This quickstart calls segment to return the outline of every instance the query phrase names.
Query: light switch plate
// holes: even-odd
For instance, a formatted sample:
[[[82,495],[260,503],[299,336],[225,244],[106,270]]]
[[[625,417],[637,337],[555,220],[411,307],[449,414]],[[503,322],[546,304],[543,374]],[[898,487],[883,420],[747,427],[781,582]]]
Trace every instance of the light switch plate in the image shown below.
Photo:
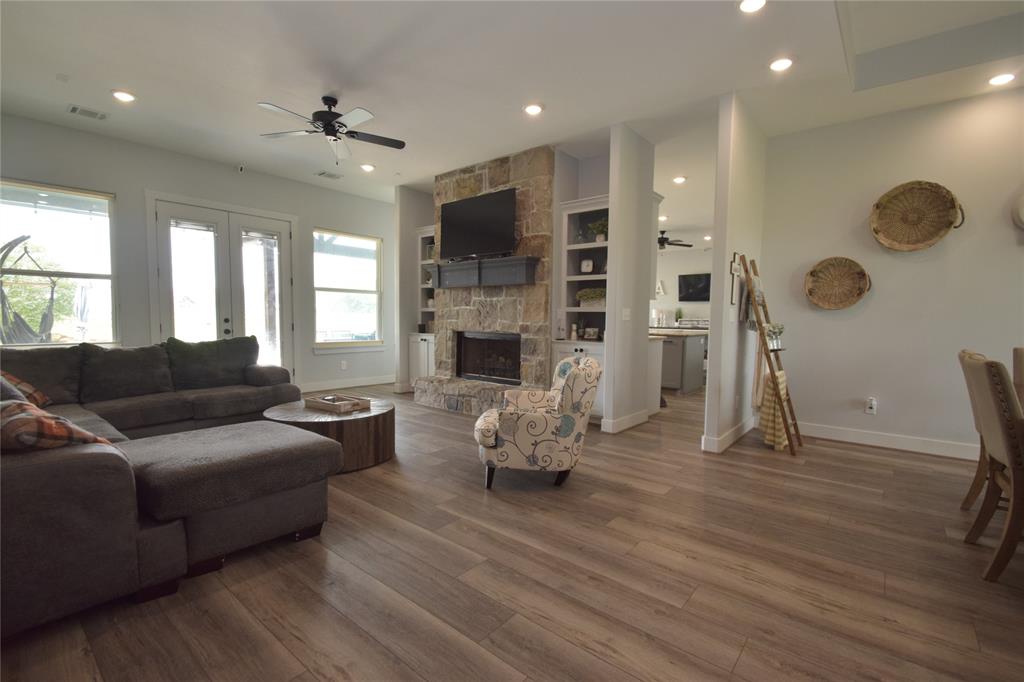
[[[622,320],[625,321],[630,321],[631,319],[631,309],[629,308],[623,308],[622,311]]]

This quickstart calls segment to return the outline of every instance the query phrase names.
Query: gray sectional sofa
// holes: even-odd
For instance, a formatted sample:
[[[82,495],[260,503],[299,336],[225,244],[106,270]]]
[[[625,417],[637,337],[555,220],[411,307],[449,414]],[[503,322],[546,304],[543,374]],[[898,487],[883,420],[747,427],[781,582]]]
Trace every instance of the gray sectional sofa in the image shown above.
[[[194,344],[169,339],[165,344],[129,349],[108,349],[88,344],[71,347],[24,349],[0,348],[0,368],[34,385],[55,402],[45,408],[112,442],[0,455],[0,629],[5,636],[114,598],[132,594],[144,599],[175,591],[179,577],[219,569],[228,553],[287,534],[299,539],[316,535],[326,516],[326,477],[341,470],[343,453],[338,442],[294,427],[261,420],[264,408],[301,397],[284,368],[255,365],[259,346],[253,337]]]

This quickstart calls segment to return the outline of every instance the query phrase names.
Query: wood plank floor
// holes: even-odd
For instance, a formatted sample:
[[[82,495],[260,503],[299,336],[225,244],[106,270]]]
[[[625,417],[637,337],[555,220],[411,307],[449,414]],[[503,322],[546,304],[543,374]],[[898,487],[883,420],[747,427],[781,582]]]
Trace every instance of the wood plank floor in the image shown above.
[[[3,680],[441,680],[783,680],[802,679],[1021,680],[1024,669],[1024,561],[1019,556],[996,585],[980,579],[995,540],[994,532],[975,548],[960,541],[973,516],[957,509],[973,470],[971,463],[811,439],[795,458],[763,448],[752,433],[722,456],[699,452],[704,397],[667,397],[671,405],[649,423],[618,436],[589,432],[582,462],[562,489],[552,487],[553,474],[498,471],[493,491],[485,491],[469,417],[423,408],[379,385],[361,391],[397,401],[397,459],[382,466],[331,479],[328,521],[320,538],[299,543],[277,542],[230,557],[223,571],[184,582],[178,594],[142,605],[117,601],[3,642]]]

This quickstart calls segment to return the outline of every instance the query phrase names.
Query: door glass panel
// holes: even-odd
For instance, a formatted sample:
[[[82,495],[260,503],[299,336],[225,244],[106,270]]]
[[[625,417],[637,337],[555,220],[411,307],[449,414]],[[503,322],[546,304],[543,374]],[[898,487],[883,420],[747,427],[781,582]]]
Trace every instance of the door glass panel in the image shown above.
[[[242,264],[245,334],[257,336],[259,344],[259,363],[266,365],[281,365],[280,240],[277,235],[246,231],[242,235]]]
[[[170,219],[171,275],[175,337],[191,342],[218,340],[216,253],[216,225]]]

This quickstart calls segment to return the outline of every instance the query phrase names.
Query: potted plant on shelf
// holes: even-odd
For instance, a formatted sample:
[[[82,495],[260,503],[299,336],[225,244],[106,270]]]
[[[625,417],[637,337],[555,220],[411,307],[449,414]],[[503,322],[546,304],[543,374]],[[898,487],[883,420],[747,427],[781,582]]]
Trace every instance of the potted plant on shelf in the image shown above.
[[[599,242],[604,242],[607,237],[609,227],[607,218],[602,218],[587,224],[587,228],[594,236],[594,241]]]
[[[768,348],[771,350],[781,350],[782,348],[781,337],[784,331],[784,325],[780,323],[771,323],[765,326],[765,334]]]
[[[585,288],[579,290],[575,295],[580,307],[587,308],[602,308],[605,306],[606,294],[606,288]]]

